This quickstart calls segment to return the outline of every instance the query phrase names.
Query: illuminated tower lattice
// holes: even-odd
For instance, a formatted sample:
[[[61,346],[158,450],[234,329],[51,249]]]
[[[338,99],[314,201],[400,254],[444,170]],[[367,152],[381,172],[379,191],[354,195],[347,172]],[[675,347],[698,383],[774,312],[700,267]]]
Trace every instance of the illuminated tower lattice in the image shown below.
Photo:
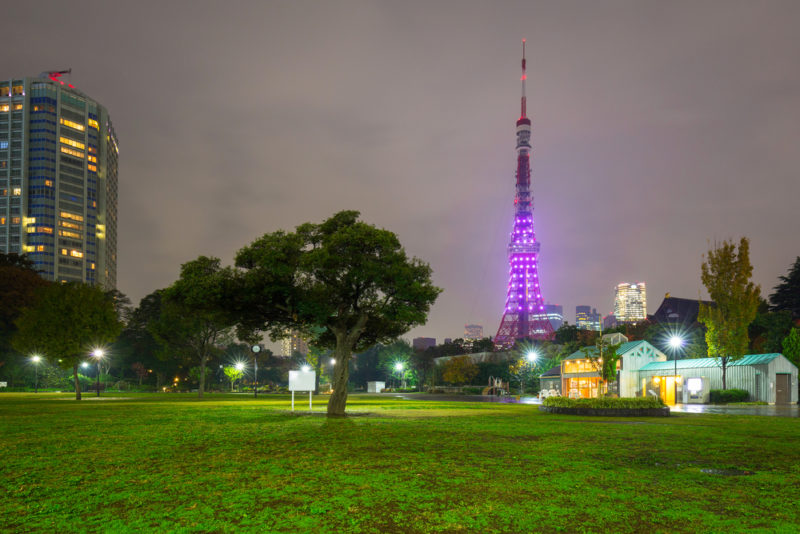
[[[531,122],[526,113],[526,100],[525,85],[526,77],[525,40],[523,40],[521,115],[517,122],[516,142],[517,158],[515,209],[515,220],[508,247],[509,269],[509,285],[503,318],[494,340],[496,345],[507,347],[513,345],[516,340],[527,338],[539,340],[551,340],[554,336],[554,331],[546,316],[538,274],[538,259],[540,244],[536,240],[533,222],[533,205],[530,187],[531,183],[530,150]]]

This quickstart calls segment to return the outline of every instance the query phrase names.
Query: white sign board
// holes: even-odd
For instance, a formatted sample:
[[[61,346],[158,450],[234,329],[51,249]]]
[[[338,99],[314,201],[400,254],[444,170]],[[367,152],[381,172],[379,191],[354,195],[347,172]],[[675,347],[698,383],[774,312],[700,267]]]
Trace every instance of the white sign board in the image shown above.
[[[367,384],[367,392],[372,393],[380,393],[385,387],[385,382],[381,381],[368,381]]]
[[[7,387],[7,382],[0,382],[0,387],[4,387],[3,388]]]
[[[315,387],[315,381],[316,375],[315,371],[299,371],[289,370],[289,391],[314,391]]]

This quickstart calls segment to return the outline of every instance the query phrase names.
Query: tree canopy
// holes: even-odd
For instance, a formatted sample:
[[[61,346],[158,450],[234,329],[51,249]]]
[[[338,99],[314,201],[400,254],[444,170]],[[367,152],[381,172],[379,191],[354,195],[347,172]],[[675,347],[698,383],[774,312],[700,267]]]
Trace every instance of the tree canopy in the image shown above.
[[[731,241],[724,241],[710,249],[701,267],[701,278],[715,306],[700,303],[698,320],[706,326],[706,339],[709,357],[717,357],[722,368],[723,389],[726,389],[726,370],[728,364],[741,358],[748,349],[749,341],[748,328],[756,315],[759,303],[760,287],[754,284],[751,279],[753,269],[749,259],[749,240],[742,236],[737,249],[736,244]]]
[[[361,351],[377,343],[389,343],[416,325],[424,324],[429,310],[441,290],[432,283],[430,266],[415,258],[409,259],[395,234],[358,220],[359,212],[342,210],[320,224],[308,223],[298,226],[294,232],[280,231],[264,235],[240,251],[236,257],[236,266],[243,270],[237,297],[230,302],[241,322],[250,328],[268,331],[275,340],[295,328],[311,337],[315,346],[334,349],[333,393],[328,404],[328,415],[343,415],[346,405],[349,364],[353,350]]]
[[[774,292],[769,297],[772,311],[790,311],[793,319],[800,319],[800,256],[798,256],[786,276],[779,276],[781,282],[774,288]]]
[[[122,324],[119,320],[112,300],[99,288],[79,283],[49,284],[37,290],[35,305],[25,308],[16,322],[17,330],[12,342],[15,348],[22,353],[36,353],[65,369],[72,368],[77,400],[81,399],[78,366],[80,362],[88,357],[93,348],[101,347],[114,341],[122,329]]]
[[[33,305],[36,290],[51,283],[42,279],[33,268],[33,264],[25,255],[10,254],[0,254],[0,366],[5,362],[6,354],[10,348],[11,339],[16,329],[14,322],[19,316],[23,309]]]

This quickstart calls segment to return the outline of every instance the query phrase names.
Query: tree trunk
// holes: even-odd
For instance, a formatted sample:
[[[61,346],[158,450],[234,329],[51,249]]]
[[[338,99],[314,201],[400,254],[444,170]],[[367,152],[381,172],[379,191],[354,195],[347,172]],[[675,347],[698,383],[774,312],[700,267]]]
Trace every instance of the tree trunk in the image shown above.
[[[722,380],[723,390],[726,390],[726,376],[727,362],[726,358],[722,358],[721,360],[722,368]]]
[[[327,406],[327,412],[328,416],[344,416],[348,392],[347,388],[349,377],[349,364],[351,353],[350,349],[337,341],[337,346],[335,350],[335,362],[333,373],[333,390]]]
[[[203,398],[204,389],[205,381],[205,370],[208,356],[205,352],[201,357],[199,382],[198,395],[199,398]]]
[[[73,366],[73,373],[74,383],[76,395],[76,400],[81,400],[81,393],[80,382],[78,378],[78,365],[76,362]]]

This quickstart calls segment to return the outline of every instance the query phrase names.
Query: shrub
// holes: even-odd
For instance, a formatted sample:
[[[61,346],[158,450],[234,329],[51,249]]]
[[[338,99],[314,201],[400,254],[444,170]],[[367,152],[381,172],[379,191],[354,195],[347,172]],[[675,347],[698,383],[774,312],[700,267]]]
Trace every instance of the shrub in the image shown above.
[[[725,390],[710,390],[710,402],[714,404],[722,404],[747,401],[749,397],[749,392],[742,389],[729,389]]]
[[[618,398],[609,397],[572,399],[565,397],[553,397],[544,398],[543,406],[550,407],[577,408],[598,408],[639,409],[662,408],[664,405],[660,398],[652,397]]]

